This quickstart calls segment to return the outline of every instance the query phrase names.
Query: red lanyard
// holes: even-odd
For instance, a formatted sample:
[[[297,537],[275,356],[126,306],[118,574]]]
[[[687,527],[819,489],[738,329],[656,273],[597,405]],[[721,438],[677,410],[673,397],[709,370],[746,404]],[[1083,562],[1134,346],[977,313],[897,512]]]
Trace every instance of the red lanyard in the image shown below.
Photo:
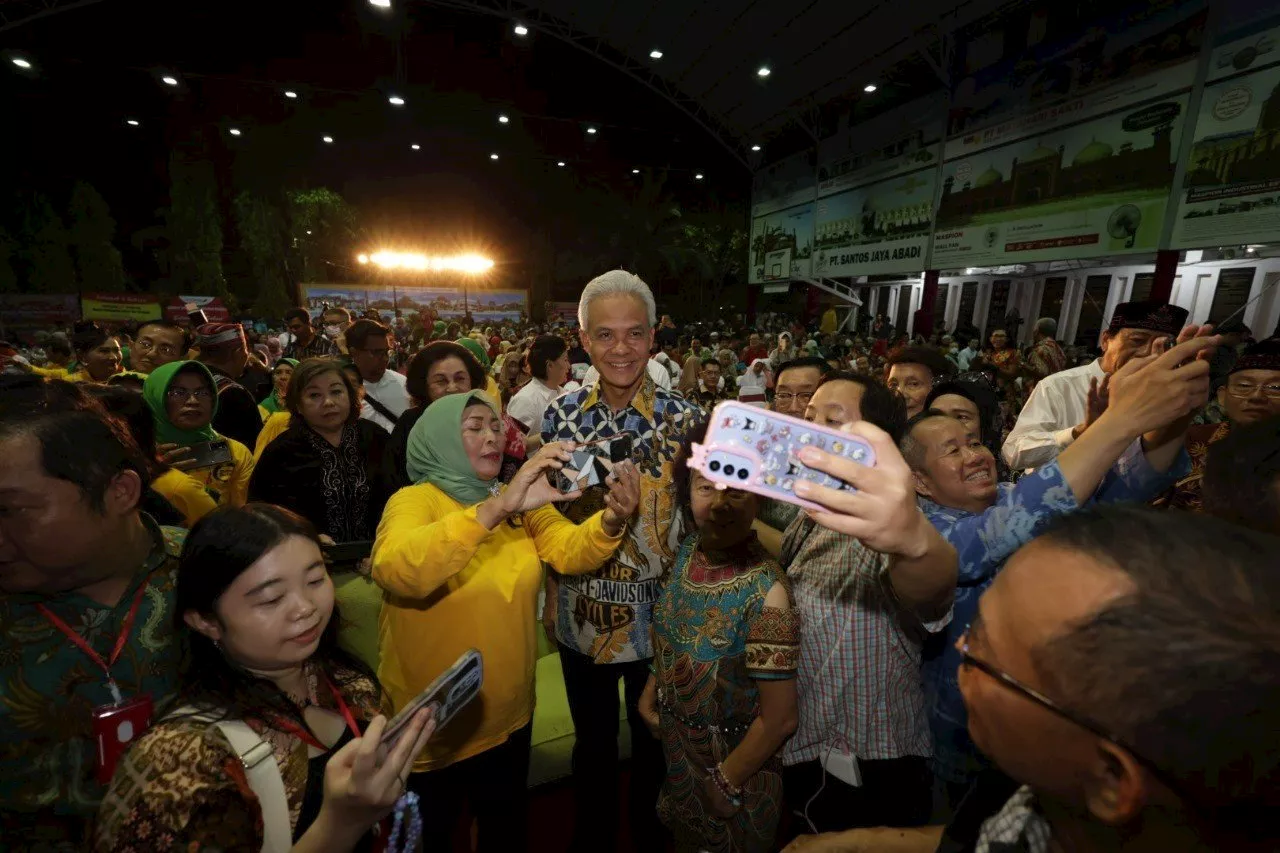
[[[325,752],[330,748],[321,742],[308,730],[287,719],[275,719],[272,724],[277,728],[295,736],[309,745]],[[322,675],[325,683],[333,695],[339,711],[353,735],[357,738],[361,736],[361,731],[353,715],[339,691],[333,684],[326,675]]]
[[[118,660],[128,640],[133,625],[149,582],[145,579],[135,594],[130,608],[123,621],[120,632],[112,649],[109,659],[104,660],[100,654],[87,643],[81,635],[43,604],[37,604],[36,608],[56,629],[60,631],[104,672],[107,686],[112,695],[113,702],[118,705],[122,702],[123,698],[111,673],[111,668]]]

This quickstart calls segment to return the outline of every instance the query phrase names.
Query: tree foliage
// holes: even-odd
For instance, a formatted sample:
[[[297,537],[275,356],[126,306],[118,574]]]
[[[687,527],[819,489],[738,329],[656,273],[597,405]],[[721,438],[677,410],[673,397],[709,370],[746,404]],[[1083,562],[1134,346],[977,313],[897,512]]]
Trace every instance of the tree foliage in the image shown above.
[[[70,252],[82,288],[89,292],[110,292],[124,288],[125,278],[121,254],[113,244],[116,226],[106,202],[94,187],[79,180],[73,188],[68,206],[67,229]]]
[[[357,243],[360,230],[358,212],[340,194],[326,187],[308,189],[288,192],[288,213],[290,221],[290,231],[299,256],[299,265],[303,283],[328,281],[329,270],[325,259],[345,258]]]
[[[28,291],[39,293],[68,293],[78,290],[78,283],[69,248],[68,233],[62,220],[47,197],[38,191],[19,194],[17,201],[16,232],[19,280],[24,283]]]
[[[18,288],[17,275],[12,264],[17,248],[17,244],[7,230],[0,226],[0,293],[16,292]]]
[[[176,293],[218,296],[228,301],[229,296],[222,268],[223,236],[217,198],[217,184],[212,163],[201,152],[179,147],[172,152],[170,167],[170,204],[163,214],[169,243],[168,259],[170,272],[170,285]]]
[[[244,190],[236,196],[233,206],[241,250],[247,258],[250,281],[241,291],[259,316],[280,317],[291,304],[288,289],[289,268],[288,257],[289,224],[282,210],[260,195]]]

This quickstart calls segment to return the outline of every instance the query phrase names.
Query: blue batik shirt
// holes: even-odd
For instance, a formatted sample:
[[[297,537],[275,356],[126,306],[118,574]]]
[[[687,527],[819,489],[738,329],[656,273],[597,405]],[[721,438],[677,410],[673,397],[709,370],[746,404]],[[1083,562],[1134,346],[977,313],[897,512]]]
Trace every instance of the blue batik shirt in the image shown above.
[[[1076,499],[1056,459],[1013,483],[999,483],[996,503],[980,515],[920,498],[921,510],[940,533],[958,551],[958,584],[954,604],[954,616],[945,633],[932,638],[925,648],[923,670],[934,740],[935,772],[949,782],[966,782],[982,765],[967,731],[967,715],[958,688],[959,653],[954,646],[977,612],[979,598],[1012,554],[1034,538],[1054,517],[1077,509]],[[1190,460],[1184,449],[1166,472],[1155,472],[1143,453],[1140,440],[1135,440],[1109,471],[1088,503],[1148,502],[1190,471]]]

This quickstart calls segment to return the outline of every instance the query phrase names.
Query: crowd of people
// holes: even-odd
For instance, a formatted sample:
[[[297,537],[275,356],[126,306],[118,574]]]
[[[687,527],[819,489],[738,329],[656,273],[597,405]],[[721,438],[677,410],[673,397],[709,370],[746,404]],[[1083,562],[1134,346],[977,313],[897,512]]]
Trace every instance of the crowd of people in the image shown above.
[[[0,847],[6,850],[449,850],[462,837],[479,852],[565,848],[526,834],[538,632],[555,644],[573,723],[572,810],[555,817],[572,851],[642,851],[837,851],[1276,850],[1280,840],[1280,607],[1280,339],[1253,340],[1247,329],[1188,325],[1185,309],[1143,301],[1118,305],[1094,353],[1060,345],[1052,319],[1036,321],[1025,349],[1010,331],[908,338],[881,316],[859,327],[829,309],[810,327],[783,316],[676,324],[637,275],[614,269],[585,284],[575,324],[493,323],[296,309],[272,324],[150,322],[110,330],[89,322],[0,347]],[[794,484],[816,510],[711,483],[690,461],[716,404],[729,398],[858,436],[876,452],[873,467],[806,446],[797,460],[852,487]],[[386,722],[471,648],[482,654],[480,697],[439,727],[430,708],[390,736]],[[581,446],[626,436],[630,449],[598,484],[565,491],[555,483]],[[619,758],[620,720],[630,727],[630,762]]]

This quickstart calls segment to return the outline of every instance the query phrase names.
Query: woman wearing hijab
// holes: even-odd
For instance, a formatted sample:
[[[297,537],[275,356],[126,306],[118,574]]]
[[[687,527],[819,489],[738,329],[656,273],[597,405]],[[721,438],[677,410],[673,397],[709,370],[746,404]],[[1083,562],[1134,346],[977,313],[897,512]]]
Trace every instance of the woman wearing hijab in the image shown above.
[[[563,517],[551,502],[579,496],[561,494],[546,476],[569,460],[573,444],[551,442],[523,465],[505,490],[498,481],[505,432],[497,403],[484,392],[470,391],[436,398],[413,427],[408,444],[408,470],[415,484],[399,490],[387,503],[373,549],[373,578],[387,594],[380,619],[381,663],[377,674],[398,710],[472,647],[483,655],[484,680],[479,697],[438,733],[417,760],[407,786],[430,806],[433,817],[424,828],[425,850],[448,850],[454,822],[467,805],[478,823],[478,850],[525,850],[525,807],[534,688],[536,606],[546,561],[564,575],[595,571],[616,548],[639,499],[639,474],[630,462],[620,463],[610,475],[604,509],[577,526]]]
[[[271,394],[258,403],[265,423],[272,415],[280,413],[287,413],[285,399],[290,379],[299,363],[295,358],[281,358],[276,364],[272,370],[273,389]]]
[[[143,387],[143,397],[151,411],[155,426],[158,453],[163,462],[186,473],[203,485],[220,506],[242,506],[246,501],[254,464],[251,452],[241,443],[223,436],[214,430],[211,423],[218,410],[218,396],[214,376],[203,363],[195,361],[176,361],[161,366],[148,375]]]
[[[779,332],[777,346],[769,355],[771,371],[776,375],[784,364],[799,357],[799,350],[793,344],[791,332]]]

